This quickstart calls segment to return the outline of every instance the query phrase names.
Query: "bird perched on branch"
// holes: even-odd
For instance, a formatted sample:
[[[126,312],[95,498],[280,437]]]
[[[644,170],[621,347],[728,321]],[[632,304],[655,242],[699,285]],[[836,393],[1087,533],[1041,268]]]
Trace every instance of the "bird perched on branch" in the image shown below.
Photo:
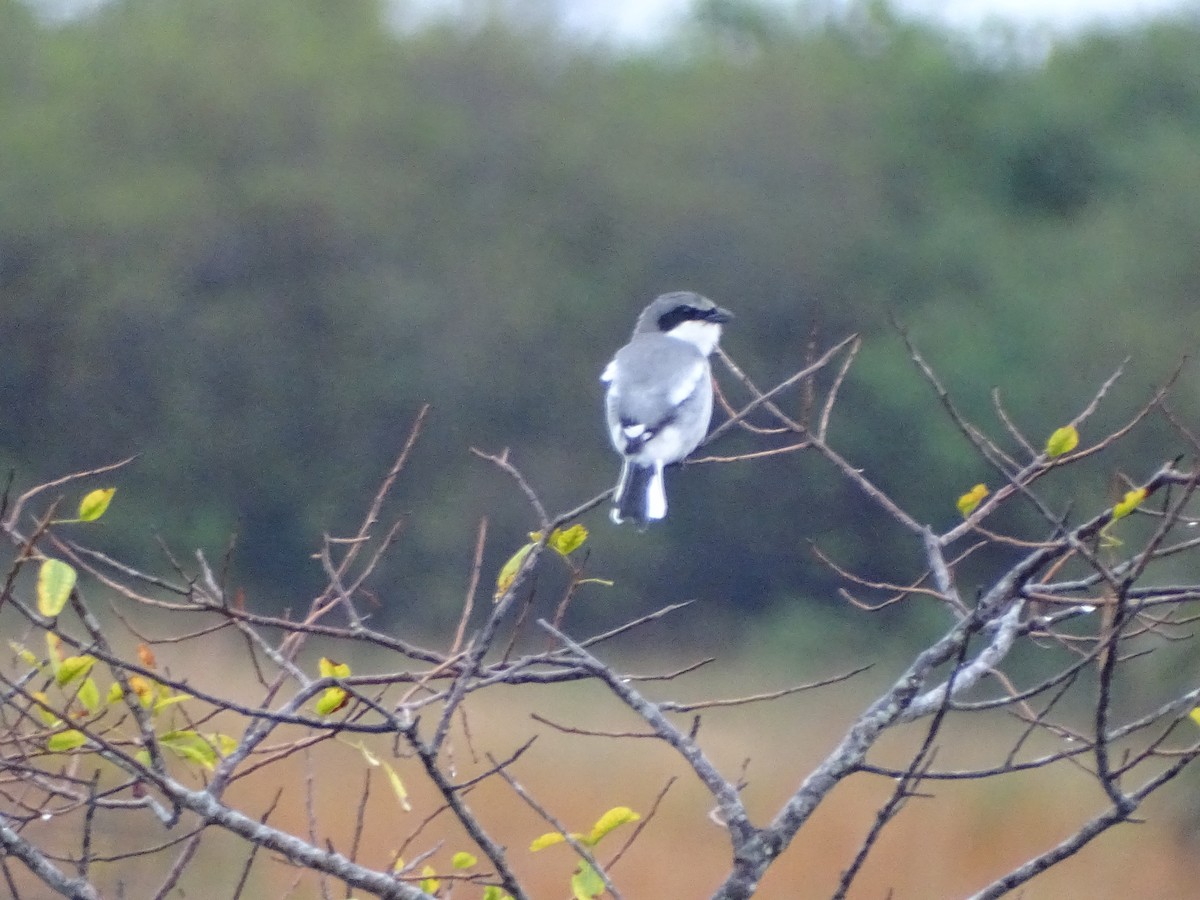
[[[639,316],[631,340],[617,352],[600,377],[607,384],[606,417],[611,441],[623,460],[610,518],[619,524],[630,518],[641,528],[665,517],[667,506],[663,475],[664,467],[682,460],[698,446],[707,432],[712,413],[713,395],[709,356],[717,347],[722,327],[733,315],[697,293],[682,291],[659,295]]]

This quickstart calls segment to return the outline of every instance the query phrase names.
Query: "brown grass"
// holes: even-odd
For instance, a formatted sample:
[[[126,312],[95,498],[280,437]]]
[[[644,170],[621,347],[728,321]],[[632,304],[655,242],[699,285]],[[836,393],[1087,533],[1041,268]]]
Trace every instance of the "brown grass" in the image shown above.
[[[474,753],[505,756],[534,734],[538,740],[512,769],[514,776],[569,827],[583,832],[609,806],[628,805],[644,814],[671,775],[680,777],[643,835],[611,872],[628,900],[688,900],[710,896],[729,865],[728,840],[708,815],[713,804],[676,755],[658,741],[563,735],[529,718],[531,710],[580,728],[645,730],[594,685],[493,690],[468,702],[469,742],[460,722],[451,748],[460,780],[487,768]],[[911,800],[885,833],[851,892],[853,898],[946,898],[966,895],[1071,833],[1082,818],[1104,806],[1099,792],[1075,768],[1059,768],[980,782],[925,785],[930,797]],[[864,689],[843,685],[773,703],[704,714],[700,736],[708,754],[730,775],[748,759],[745,798],[756,821],[767,819],[830,748],[865,700]],[[1194,896],[1200,865],[1160,801],[1147,809],[1148,824],[1124,826],[1103,837],[1077,858],[1037,878],[1021,896],[1034,898],[1179,898]],[[249,815],[260,816],[280,786],[285,794],[271,821],[303,836],[310,832],[305,799],[310,770],[318,840],[348,854],[368,768],[358,751],[344,743],[330,742],[239,783],[230,797]],[[892,787],[886,779],[858,775],[836,789],[765,879],[759,897],[780,899],[829,896]],[[535,898],[566,899],[574,854],[564,845],[531,854],[528,842],[550,828],[498,778],[471,793],[471,806],[508,847],[508,856]],[[412,812],[403,812],[379,770],[372,771],[360,860],[385,867],[413,828],[442,805],[413,759],[392,759],[411,793]],[[212,831],[183,886],[187,897],[228,897],[245,861],[245,849]],[[939,766],[994,762],[1012,733],[1005,721],[980,718],[948,731],[939,742]],[[245,897],[321,897],[318,881],[260,853]],[[97,870],[111,894],[123,879],[128,897],[144,896],[162,875],[163,863],[141,859]],[[443,813],[405,855],[409,857],[444,841],[429,862],[443,872],[456,849],[476,851]],[[730,694],[743,676],[725,670],[690,688],[671,687],[671,694]],[[148,815],[136,819],[141,835],[122,835],[106,829],[100,836],[102,847],[167,837]],[[889,741],[875,759],[899,764],[923,731],[915,727]],[[608,837],[598,856],[607,861],[632,828],[627,826]],[[479,887],[462,886],[452,895],[462,900],[478,898]],[[229,665],[200,678],[229,682]],[[374,739],[371,749],[390,759],[390,743]],[[345,886],[331,884],[331,897],[346,897]]]

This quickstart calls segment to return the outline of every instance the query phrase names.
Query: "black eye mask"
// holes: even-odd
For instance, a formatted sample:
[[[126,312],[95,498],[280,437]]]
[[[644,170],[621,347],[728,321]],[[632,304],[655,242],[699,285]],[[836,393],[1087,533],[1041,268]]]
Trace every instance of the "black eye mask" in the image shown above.
[[[680,305],[670,310],[659,317],[657,321],[660,332],[667,333],[677,326],[687,321],[714,322],[719,324],[725,320],[720,310],[715,308],[705,310],[686,305]]]

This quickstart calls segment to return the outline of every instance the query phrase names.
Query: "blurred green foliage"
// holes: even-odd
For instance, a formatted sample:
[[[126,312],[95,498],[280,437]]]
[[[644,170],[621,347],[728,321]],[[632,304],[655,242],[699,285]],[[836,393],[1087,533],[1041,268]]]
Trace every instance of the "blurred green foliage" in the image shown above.
[[[514,485],[466,450],[506,448],[552,509],[566,509],[611,485],[617,470],[601,428],[599,371],[647,299],[666,289],[695,288],[738,313],[725,345],[762,386],[800,367],[811,328],[828,342],[856,330],[867,338],[832,432],[844,453],[925,520],[948,524],[958,495],[989,474],[943,417],[888,324],[889,313],[903,320],[964,409],[990,427],[993,385],[1037,444],[1067,419],[1125,355],[1134,356],[1130,377],[1096,427],[1119,421],[1192,347],[1200,330],[1200,21],[1194,17],[1064,40],[1037,56],[1015,32],[963,38],[902,19],[878,2],[788,13],[740,2],[700,3],[688,26],[646,49],[585,44],[544,19],[492,13],[399,29],[373,0],[112,0],[89,14],[51,25],[16,0],[0,0],[0,462],[17,468],[19,487],[136,452],[100,541],[146,564],[155,529],[179,552],[198,544],[214,555],[239,531],[236,575],[255,603],[301,607],[321,575],[311,556],[324,532],[346,533],[401,444],[422,402],[434,409],[393,513],[411,515],[398,552],[377,583],[384,618],[414,624],[445,620],[462,598],[477,516],[490,515],[493,571],[535,525]],[[893,578],[913,553],[827,465],[803,456],[673,473],[669,522],[646,536],[610,528],[593,513],[592,567],[618,584],[576,604],[604,617],[698,595],[707,623],[808,598],[833,603],[832,580],[806,550],[811,538],[848,567]],[[1062,484],[1063,499],[1103,503],[1115,467],[1142,474],[1184,448],[1151,428],[1144,439]],[[1176,405],[1186,419],[1199,411],[1185,396]]]

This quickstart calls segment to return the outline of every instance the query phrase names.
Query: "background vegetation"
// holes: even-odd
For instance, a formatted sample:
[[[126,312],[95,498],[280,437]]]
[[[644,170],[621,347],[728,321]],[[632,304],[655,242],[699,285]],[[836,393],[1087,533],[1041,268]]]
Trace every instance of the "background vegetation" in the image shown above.
[[[1133,355],[1127,394],[1139,399],[1193,347],[1200,328],[1200,18],[1194,15],[1040,45],[1015,32],[960,37],[902,19],[879,2],[783,11],[739,2],[701,2],[688,25],[646,49],[588,45],[516,4],[402,29],[376,0],[116,0],[69,22],[44,22],[29,3],[0,0],[0,460],[21,486],[137,452],[101,541],[116,553],[147,547],[148,522],[180,553],[198,544],[217,554],[237,530],[236,570],[253,604],[300,605],[322,574],[304,561],[386,468],[422,402],[434,406],[403,499],[412,512],[376,621],[441,622],[462,598],[478,516],[491,516],[491,566],[522,542],[531,523],[522,497],[467,449],[508,447],[548,503],[566,509],[608,487],[617,470],[599,424],[599,371],[649,297],[665,289],[696,288],[737,312],[725,346],[761,385],[799,366],[813,327],[828,341],[855,330],[867,336],[835,426],[842,446],[899,499],[937,524],[955,517],[953,499],[985,473],[914,376],[887,318],[900,318],[967,408],[984,416],[993,385],[1029,434],[1049,433],[1125,355]],[[774,464],[692,468],[675,474],[670,523],[644,536],[597,524],[592,566],[618,583],[589,606],[604,615],[700,596],[706,630],[763,611],[801,621],[778,642],[791,654],[828,643],[834,580],[807,552],[812,538],[843,564],[870,573],[892,554],[893,536],[867,527],[859,495],[805,454]],[[1100,460],[1092,483],[1068,486],[1080,507],[1099,507],[1119,466],[1143,475],[1183,448],[1148,438],[1125,457]]]
[[[903,19],[884,3],[766,5],[728,0],[699,1],[688,23],[650,47],[586,44],[531,2],[465,4],[473,13],[400,26],[396,6],[372,0],[113,0],[65,22],[41,18],[34,2],[0,0],[0,468],[14,470],[15,490],[139,453],[114,479],[120,502],[86,533],[89,544],[141,565],[158,534],[183,559],[199,545],[215,563],[236,531],[233,570],[250,611],[303,610],[325,580],[314,554],[326,533],[346,534],[426,402],[433,407],[397,496],[409,515],[399,544],[375,579],[374,628],[409,635],[450,633],[466,592],[479,517],[490,517],[484,586],[535,523],[513,482],[467,450],[507,448],[554,514],[609,488],[618,470],[601,428],[599,372],[645,302],[660,290],[695,288],[738,313],[724,346],[761,386],[801,367],[814,330],[822,347],[854,331],[865,336],[831,429],[838,447],[909,511],[943,529],[959,518],[953,501],[989,474],[931,396],[888,320],[899,319],[971,416],[988,421],[993,386],[1026,434],[1042,437],[1067,420],[1126,355],[1129,373],[1089,424],[1084,443],[1108,432],[1151,394],[1200,335],[1200,13],[1052,41],[1011,30],[961,36]],[[588,586],[570,609],[571,625],[597,630],[673,601],[701,599],[682,624],[650,632],[649,649],[688,647],[687,659],[735,639],[755,648],[754,673],[722,670],[711,693],[745,692],[773,665],[800,680],[835,672],[834,653],[862,662],[914,653],[945,627],[943,614],[847,612],[835,576],[809,553],[809,540],[850,570],[895,576],[908,551],[850,483],[814,454],[672,472],[670,520],[645,535],[609,527],[601,509],[589,514],[588,571],[615,583]],[[1093,783],[1050,784],[1039,774],[963,790],[963,807],[917,807],[918,827],[895,833],[863,877],[864,893],[960,894],[1069,832],[1044,797],[1103,803]],[[1195,882],[1195,786],[1159,798],[1145,829],[1123,829],[1036,884],[1037,896],[1183,896]],[[870,690],[745,717],[716,712],[719,762],[733,771],[749,744],[756,753],[746,801],[760,815],[829,749]],[[1122,496],[1117,471],[1140,479],[1188,447],[1151,421],[1135,435],[1045,487],[1077,523]],[[808,875],[825,896],[887,791],[852,787],[763,890],[783,892]],[[640,805],[668,771],[607,764],[603,746],[592,756],[548,755],[543,788],[585,819],[630,787]],[[687,810],[636,851],[662,861],[678,845],[716,843],[694,828],[709,800],[695,793]],[[227,656],[180,652],[171,665],[245,687],[241,645]],[[1171,661],[1190,678],[1190,647],[1168,649],[1136,664],[1123,687],[1135,700]],[[521,737],[527,709],[489,704],[479,732]],[[992,721],[946,740],[954,763],[993,743]],[[1171,401],[1179,421],[1200,432],[1200,407],[1189,370]],[[981,553],[955,571],[984,585],[996,559]],[[701,896],[719,872],[683,873],[682,896]],[[564,871],[521,857],[554,890]],[[546,694],[569,709],[591,710],[573,694]],[[322,813],[349,815],[338,791]],[[1043,659],[1013,656],[1035,674]],[[732,436],[715,453],[748,447]]]

